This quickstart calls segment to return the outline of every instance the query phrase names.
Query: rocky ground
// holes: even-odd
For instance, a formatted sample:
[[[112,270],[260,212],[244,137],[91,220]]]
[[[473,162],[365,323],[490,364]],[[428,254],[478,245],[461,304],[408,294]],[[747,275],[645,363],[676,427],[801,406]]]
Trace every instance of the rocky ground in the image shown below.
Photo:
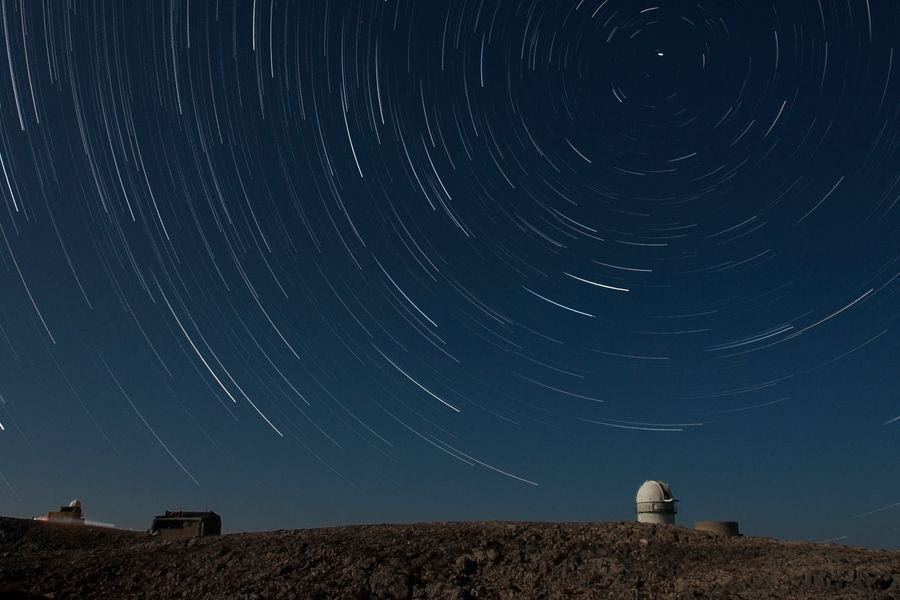
[[[164,541],[137,533],[0,518],[0,600],[45,598],[64,599],[218,599],[265,600],[303,598],[447,598],[598,598],[629,599],[749,598],[820,599],[827,598],[900,599],[900,552],[867,550],[828,545],[783,542],[761,538],[725,538],[680,528],[629,523],[566,524],[485,522],[363,526],[240,534],[183,541]]]

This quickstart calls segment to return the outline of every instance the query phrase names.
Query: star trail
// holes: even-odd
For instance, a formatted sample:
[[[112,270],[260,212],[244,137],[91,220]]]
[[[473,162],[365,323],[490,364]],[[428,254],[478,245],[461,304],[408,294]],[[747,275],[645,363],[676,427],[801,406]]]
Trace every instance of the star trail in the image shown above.
[[[164,0],[3,0],[0,81],[0,513],[31,516],[77,496],[96,519],[136,527],[160,509],[192,504],[218,506],[229,529],[420,519],[632,519],[632,487],[657,476],[673,483],[686,517],[733,517],[752,533],[896,546],[900,420],[900,76],[894,63],[900,35],[900,6],[888,0],[689,1],[577,0]],[[807,504],[785,508],[786,498],[798,496]]]

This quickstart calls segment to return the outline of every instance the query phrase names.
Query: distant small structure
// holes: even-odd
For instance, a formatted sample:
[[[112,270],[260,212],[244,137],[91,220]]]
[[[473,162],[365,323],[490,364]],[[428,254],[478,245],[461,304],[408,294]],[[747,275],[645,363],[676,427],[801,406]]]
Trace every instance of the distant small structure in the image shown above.
[[[155,516],[152,522],[150,530],[151,535],[169,539],[183,539],[221,535],[221,516],[212,511],[195,512],[194,511],[167,511],[162,515]]]
[[[79,525],[84,525],[85,521],[82,510],[82,505],[79,499],[74,499],[66,506],[61,506],[58,511],[50,511],[44,520],[55,523]]]
[[[695,523],[695,530],[704,531],[728,537],[740,536],[738,522],[732,521],[699,521]]]
[[[662,481],[648,480],[641,485],[636,494],[636,501],[637,521],[643,523],[666,524],[674,525],[676,510],[675,503],[676,501],[668,484]]]

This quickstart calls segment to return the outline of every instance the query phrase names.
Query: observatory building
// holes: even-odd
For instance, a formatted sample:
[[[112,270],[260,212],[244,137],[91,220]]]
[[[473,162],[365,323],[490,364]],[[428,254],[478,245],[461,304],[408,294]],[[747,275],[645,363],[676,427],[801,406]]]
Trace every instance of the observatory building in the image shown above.
[[[666,524],[674,525],[676,510],[674,497],[668,484],[661,481],[650,480],[643,483],[638,490],[636,496],[636,503],[637,521],[643,523]]]
[[[185,539],[197,537],[216,536],[221,534],[221,516],[212,511],[180,511],[167,511],[162,515],[155,516],[153,520],[149,531],[151,535],[174,539]]]
[[[66,506],[61,506],[58,511],[50,511],[44,519],[49,522],[80,525],[83,525],[85,521],[82,510],[82,505],[80,500],[74,499]]]

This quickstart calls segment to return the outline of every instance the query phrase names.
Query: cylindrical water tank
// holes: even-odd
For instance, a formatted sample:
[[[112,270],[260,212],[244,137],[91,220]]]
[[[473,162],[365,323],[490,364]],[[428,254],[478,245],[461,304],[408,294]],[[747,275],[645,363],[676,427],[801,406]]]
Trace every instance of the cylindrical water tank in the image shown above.
[[[662,481],[650,480],[642,484],[637,493],[636,498],[637,521],[644,523],[667,524],[675,524],[675,500],[668,484]]]
[[[740,536],[738,523],[734,521],[699,521],[695,523],[695,530],[704,531],[724,536]]]

